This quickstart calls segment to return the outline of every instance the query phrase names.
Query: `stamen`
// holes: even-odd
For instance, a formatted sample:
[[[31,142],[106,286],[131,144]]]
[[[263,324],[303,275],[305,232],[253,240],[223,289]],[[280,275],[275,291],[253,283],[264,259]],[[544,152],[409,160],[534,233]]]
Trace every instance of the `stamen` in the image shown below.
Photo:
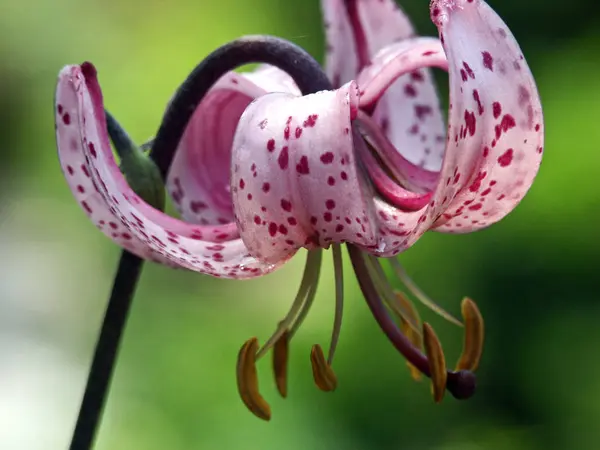
[[[322,258],[322,250],[318,249],[308,252],[302,279],[297,295],[288,313],[283,320],[279,322],[277,329],[265,344],[258,350],[258,341],[255,337],[247,341],[242,347],[238,356],[237,375],[239,392],[243,402],[255,415],[266,420],[270,419],[270,407],[258,391],[258,384],[256,372],[256,362],[273,347],[273,368],[277,389],[281,396],[285,398],[287,394],[287,367],[290,339],[306,315],[311,305],[315,295],[319,277]]]
[[[445,360],[441,344],[433,329],[428,323],[423,323],[423,336],[426,353],[428,357],[432,383],[432,389],[434,400],[437,403],[441,402],[445,393],[447,380],[447,372]]]
[[[290,340],[291,338],[306,315],[312,303],[318,282],[320,272],[322,257],[322,249],[316,249],[308,252],[303,275],[302,280],[295,299],[289,311],[282,321],[280,321],[276,330],[273,334],[255,355],[257,360],[266,354],[287,330]]]
[[[417,326],[421,327],[421,319],[419,314],[414,305],[403,292],[399,291],[395,291],[395,296],[398,302],[409,315],[411,319]],[[421,338],[421,333],[414,333],[420,338]],[[415,331],[411,326],[411,330]],[[418,340],[421,342],[421,339]],[[402,320],[406,320],[402,318]]]
[[[484,322],[481,314],[474,301],[469,298],[464,298],[461,305],[461,309],[465,325],[465,334],[462,354],[456,366],[456,371],[463,370],[476,371],[483,351],[484,335]]]
[[[400,327],[402,332],[411,342],[417,349],[422,350],[423,348],[423,340],[421,334],[417,333],[403,317],[400,317]],[[419,315],[412,302],[408,299],[404,293],[398,291],[396,294],[396,298],[398,299],[399,303],[403,305],[405,310],[409,311],[414,322],[420,326],[421,320]],[[408,367],[412,378],[416,381],[420,381],[422,377],[421,372],[412,364],[408,361],[405,361]]]
[[[318,388],[325,392],[335,391],[337,385],[337,378],[331,367],[325,359],[323,351],[320,345],[316,344],[312,348],[310,356],[314,381]]]
[[[409,276],[400,263],[396,258],[388,258],[394,271],[395,271],[396,275],[413,295],[424,305],[450,322],[462,328],[462,323],[427,296]]]
[[[338,243],[331,246],[332,248],[336,297],[335,302],[335,308],[334,323],[332,333],[331,341],[328,354],[327,362],[330,366],[332,364],[338,342],[341,329],[343,314],[344,287],[343,286],[343,267],[341,247]]]
[[[241,399],[251,412],[258,417],[264,420],[270,420],[271,416],[270,406],[260,394],[259,391],[257,374],[255,362],[256,360],[256,354],[258,347],[258,341],[256,337],[252,337],[242,346],[238,355],[237,370],[237,379],[238,389]]]
[[[283,398],[286,398],[287,394],[287,369],[289,349],[289,339],[287,329],[276,342],[273,348],[273,370],[278,391]]]

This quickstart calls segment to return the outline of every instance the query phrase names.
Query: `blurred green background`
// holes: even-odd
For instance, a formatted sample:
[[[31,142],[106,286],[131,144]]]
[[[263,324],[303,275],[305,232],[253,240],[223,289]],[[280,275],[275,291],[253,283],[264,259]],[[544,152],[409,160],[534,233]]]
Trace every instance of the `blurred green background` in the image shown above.
[[[313,386],[309,358],[312,343],[328,344],[333,314],[333,284],[329,257],[314,309],[293,342],[288,400],[277,398],[267,358],[259,365],[261,390],[272,406],[273,420],[267,424],[250,415],[237,396],[234,371],[237,352],[243,341],[256,334],[264,342],[289,306],[300,278],[303,255],[267,278],[244,282],[224,281],[147,264],[125,336],[98,443],[97,450],[220,449],[342,449],[346,450],[597,449],[600,444],[600,318],[598,279],[600,244],[598,237],[600,108],[600,3],[592,0],[572,0],[568,2],[490,0],[516,36],[537,79],[546,118],[545,156],[539,177],[521,206],[504,221],[482,232],[460,236],[429,233],[401,258],[408,271],[433,298],[458,316],[461,296],[468,295],[477,300],[487,323],[487,340],[476,397],[461,403],[448,396],[440,406],[432,403],[428,383],[413,383],[401,358],[378,330],[349,271],[345,282],[349,298],[335,366],[340,385],[334,394],[321,393]],[[256,0],[173,0],[34,0],[26,4],[16,0],[2,0],[0,7],[0,129],[3,162],[0,171],[0,450],[67,449],[119,252],[88,220],[72,199],[58,167],[53,130],[53,94],[57,73],[63,65],[90,60],[97,66],[108,107],[139,142],[153,135],[167,99],[193,66],[215,47],[242,34],[267,33],[283,36],[301,45],[322,61],[323,39],[318,1]],[[462,331],[426,311],[423,316],[435,326],[452,363],[460,350]],[[407,0],[402,3],[422,35],[436,34],[428,16],[428,0]]]

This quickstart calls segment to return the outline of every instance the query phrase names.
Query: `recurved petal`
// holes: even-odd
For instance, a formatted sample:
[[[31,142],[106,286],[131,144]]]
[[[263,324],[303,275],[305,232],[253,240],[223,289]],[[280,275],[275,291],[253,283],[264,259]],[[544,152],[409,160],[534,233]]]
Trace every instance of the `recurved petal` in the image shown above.
[[[447,71],[447,60],[439,40],[432,38],[412,38],[391,45],[381,50],[373,59],[373,63],[362,71],[358,78],[358,83],[363,93],[360,103],[362,109],[373,112],[372,116],[390,141],[397,150],[388,154],[393,164],[398,167],[409,165],[415,166],[411,171],[440,172],[444,155],[445,136],[446,130],[432,76],[427,67],[437,67]],[[432,191],[438,178],[425,175],[416,180],[416,189],[422,191]]]
[[[536,84],[517,42],[503,20],[483,0],[434,0],[431,4],[431,15],[439,30],[449,62],[450,94],[449,133],[441,185],[446,187],[440,190],[436,198],[445,211],[435,224],[439,231],[469,232],[491,225],[512,211],[528,191],[538,171],[543,151],[543,115]]]
[[[289,75],[273,66],[263,65],[253,72],[239,74],[232,71],[223,76],[208,93],[199,105],[193,115],[177,150],[167,182],[167,188],[179,212],[186,221],[203,225],[227,224],[233,222],[233,215],[229,185],[231,157],[231,148],[237,123],[244,110],[255,98],[268,92],[289,92],[300,95],[297,87]]]
[[[513,209],[523,197],[531,185],[539,167],[543,145],[543,120],[539,97],[533,77],[514,38],[506,26],[493,10],[481,0],[432,1],[432,15],[440,30],[440,35],[448,60],[450,83],[450,122],[440,177],[428,204],[417,210],[408,211],[391,202],[389,197],[375,199],[378,221],[379,247],[365,249],[378,256],[391,256],[408,248],[428,229],[450,232],[469,232],[485,227],[501,219]],[[426,59],[422,64],[435,65],[432,59]],[[361,142],[356,142],[360,152]]]
[[[199,104],[188,125],[176,152],[167,181],[167,189],[184,220],[203,225],[221,225],[230,223],[234,221],[229,184],[229,179],[231,160],[231,146],[238,121],[245,108],[258,96],[263,95],[266,91],[240,74],[229,72],[220,79]]]
[[[262,64],[251,72],[245,72],[240,75],[251,81],[266,92],[285,92],[297,95],[301,95],[301,92],[290,75],[278,68],[267,64]]]
[[[86,156],[82,150],[79,105],[77,94],[73,87],[72,83],[80,83],[83,78],[81,72],[73,67],[66,67],[60,72],[55,99],[55,128],[58,153],[63,174],[74,197],[89,219],[107,236],[120,246],[142,258],[167,265],[176,266],[173,262],[146,245],[136,234],[132,233],[129,225],[123,223],[117,210],[106,203],[101,192],[102,187],[93,177]],[[93,143],[87,150],[95,154],[96,149]]]
[[[392,43],[412,36],[413,28],[409,20],[393,0],[321,0],[327,43],[326,72],[336,87],[355,78],[359,71],[369,63],[374,54],[384,47]]]
[[[249,255],[241,239],[237,238],[237,229],[235,223],[217,226],[202,226],[189,224],[168,216],[148,205],[133,192],[127,184],[116,163],[108,139],[101,91],[97,81],[95,68],[89,62],[78,66],[67,66],[60,72],[56,94],[58,156],[70,186],[81,205],[95,223],[102,226],[104,232],[120,246],[130,249],[140,256],[152,259],[152,255],[158,254],[162,263],[167,260],[180,267],[216,276],[236,278],[246,278],[260,275],[274,270],[278,264],[262,264]],[[94,203],[88,203],[78,187],[85,180],[84,191],[94,193]],[[124,233],[132,238],[126,240]]]
[[[240,120],[233,146],[232,194],[235,214],[240,226],[240,233],[251,253],[260,259],[269,262],[289,257],[299,248],[325,247],[333,242],[350,241],[370,245],[374,243],[373,219],[369,203],[357,170],[353,148],[353,131],[351,125],[358,112],[358,91],[355,83],[351,82],[336,91],[326,91],[298,98],[288,94],[269,94],[258,99],[248,107]]]
[[[356,148],[360,153],[361,160],[380,195],[402,210],[411,211],[422,209],[429,201],[432,195],[428,187],[436,185],[440,173],[427,171],[403,158],[396,149],[387,139],[380,128],[376,124],[373,119],[363,112],[359,112],[359,116],[361,134],[367,138],[368,145],[357,144]]]

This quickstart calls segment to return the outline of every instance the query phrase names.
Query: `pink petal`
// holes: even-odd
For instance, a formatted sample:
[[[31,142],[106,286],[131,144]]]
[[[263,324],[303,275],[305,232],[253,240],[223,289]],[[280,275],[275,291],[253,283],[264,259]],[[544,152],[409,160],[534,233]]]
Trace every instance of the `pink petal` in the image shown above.
[[[442,48],[437,40],[426,39],[403,43],[413,36],[413,28],[408,19],[392,0],[323,0],[322,5],[328,42],[326,69],[335,86],[355,78],[361,69],[366,69],[359,80],[359,85],[368,97],[361,99],[361,107],[371,111],[374,119],[397,150],[399,158],[429,172],[439,172],[443,158],[445,127],[439,108],[437,95],[430,72],[421,65],[419,59],[426,58],[428,52],[436,53],[431,63],[446,69],[446,63]],[[430,191],[433,187],[431,183],[417,184],[418,191]],[[386,80],[394,85],[381,86],[382,78],[386,78],[386,74],[393,74],[392,79]],[[424,174],[423,179],[430,178],[428,174]],[[402,74],[397,72],[403,67]],[[377,80],[369,80],[376,76]]]
[[[416,38],[402,41],[385,48],[373,59],[373,64],[365,68],[358,77],[358,82],[363,93],[360,104],[362,109],[373,112],[373,118],[379,125],[397,150],[392,157],[397,165],[409,164],[416,167],[412,171],[439,172],[443,159],[445,140],[445,127],[432,77],[429,70],[423,67],[436,67],[447,70],[447,60],[439,40],[431,38]],[[420,180],[415,180],[418,190],[431,191],[435,185],[430,175],[424,173]]]
[[[337,91],[327,91],[302,97],[285,94],[270,94],[257,99],[242,115],[234,140],[232,186],[234,210],[240,224],[241,236],[253,255],[262,260],[270,262],[289,257],[299,248],[327,247],[332,242],[350,241],[372,246],[374,242],[373,219],[368,199],[373,193],[367,193],[359,178],[353,148],[351,121],[356,117],[358,106],[358,90],[352,81]]]
[[[516,42],[507,27],[488,5],[479,0],[441,0],[432,2],[432,14],[437,22],[448,59],[450,83],[450,120],[449,133],[439,181],[428,204],[418,211],[408,212],[394,206],[382,198],[375,199],[378,223],[378,245],[364,248],[377,256],[392,256],[411,246],[426,231],[431,228],[448,232],[469,232],[488,226],[504,217],[519,203],[531,185],[539,168],[543,146],[543,123],[542,112],[535,82]],[[433,65],[432,60],[422,60],[423,64]],[[360,152],[363,142],[355,142]]]
[[[89,165],[83,152],[81,146],[78,97],[69,80],[73,76],[73,82],[80,84],[82,77],[79,71],[72,73],[72,68],[68,67],[61,71],[56,93],[55,116],[56,137],[61,167],[66,180],[76,200],[88,217],[100,230],[117,244],[144,259],[150,260],[167,265],[174,265],[171,261],[159,253],[150,248],[131,231],[129,226],[124,224],[119,216],[119,212],[107,204],[92,176]]]
[[[392,43],[412,36],[414,30],[408,19],[393,0],[321,0],[327,39],[326,72],[336,88],[354,78],[363,67],[369,64],[370,60],[381,48]]]
[[[258,87],[239,74],[230,72],[219,80],[201,102],[191,119],[176,152],[167,182],[167,189],[183,219],[189,222],[205,225],[229,224],[234,221],[229,184],[229,176],[231,161],[231,146],[238,120],[244,110],[254,98],[265,93],[263,89]]]
[[[234,222],[229,185],[229,177],[231,161],[231,147],[236,127],[240,117],[249,103],[259,96],[274,91],[300,93],[290,76],[275,67],[264,65],[252,73],[241,74],[230,72],[222,77],[209,92],[200,104],[192,117],[176,153],[167,182],[167,188],[184,220],[205,225],[225,224]]]
[[[87,180],[86,187],[91,193],[94,185],[98,187],[93,205],[80,203],[97,224],[112,214],[112,224],[103,225],[103,231],[119,245],[128,248],[132,245],[132,251],[146,259],[157,253],[162,256],[161,260],[170,260],[177,266],[220,277],[247,278],[270,272],[283,263],[265,265],[250,256],[242,241],[237,236],[235,224],[216,226],[195,226],[170,217],[146,204],[128,186],[115,161],[107,135],[101,91],[96,78],[96,71],[91,64],[85,63],[81,66],[67,66],[60,72],[56,96],[57,120],[57,139],[61,164],[71,188],[80,202],[86,201],[79,194],[78,182]],[[129,233],[132,243],[124,242],[122,233]],[[72,180],[71,170],[70,166],[77,178]]]
[[[368,150],[366,145],[357,145],[357,149],[360,153],[360,158],[379,193],[381,195],[395,206],[403,210],[411,211],[420,209],[428,203],[432,193],[423,192],[422,186],[435,185],[439,176],[437,172],[428,172],[410,163],[401,157],[391,143],[386,139],[381,130],[367,114],[359,111],[360,128],[371,144],[377,151],[380,160],[384,163],[395,179],[391,178],[373,154]]]
[[[247,72],[240,74],[261,88],[266,92],[284,92],[291,93],[295,95],[301,95],[301,93],[294,81],[287,73],[276,67],[267,64],[263,64],[251,72]]]
[[[439,231],[466,232],[484,228],[500,220],[515,208],[529,189],[538,171],[543,151],[543,117],[538,91],[530,70],[513,35],[499,16],[482,0],[434,1],[431,5],[432,18],[438,27],[449,62],[450,91],[449,136],[441,183],[450,186],[436,195],[436,199],[446,206],[444,214],[435,224]]]

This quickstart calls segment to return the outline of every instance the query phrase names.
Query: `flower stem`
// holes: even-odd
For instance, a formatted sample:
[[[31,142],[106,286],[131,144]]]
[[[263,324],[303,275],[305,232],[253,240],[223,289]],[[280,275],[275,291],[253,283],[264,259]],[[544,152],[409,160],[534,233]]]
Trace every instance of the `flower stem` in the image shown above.
[[[121,256],[99,338],[96,347],[91,367],[70,448],[70,450],[83,450],[91,448],[106,399],[108,389],[114,369],[114,364],[138,280],[141,273],[143,260],[125,250]]]
[[[207,92],[218,79],[229,71],[249,63],[265,63],[273,65],[288,73],[304,95],[333,88],[317,61],[301,48],[288,41],[270,36],[248,36],[233,41],[214,51],[195,68],[179,88],[168,107],[151,148],[150,155],[164,180],[167,175],[178,145],[192,115]],[[71,444],[69,450],[88,450],[92,447],[107,396],[121,338],[143,263],[137,256],[124,251],[121,257],[98,341]]]

